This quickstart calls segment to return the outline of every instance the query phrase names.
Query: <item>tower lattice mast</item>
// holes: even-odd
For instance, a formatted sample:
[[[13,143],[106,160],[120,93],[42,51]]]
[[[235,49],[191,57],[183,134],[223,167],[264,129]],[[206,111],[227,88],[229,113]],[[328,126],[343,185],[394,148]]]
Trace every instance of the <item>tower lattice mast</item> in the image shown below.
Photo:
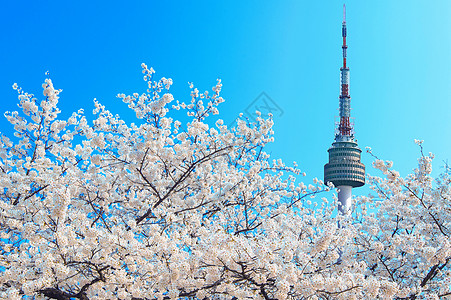
[[[343,64],[340,69],[341,73],[341,88],[339,105],[340,115],[340,119],[338,129],[339,134],[349,136],[352,134],[352,127],[350,121],[350,106],[349,83],[349,69],[346,64],[347,49],[346,38],[347,34],[346,21],[346,9],[344,4],[343,9],[342,36],[343,42],[342,46]]]

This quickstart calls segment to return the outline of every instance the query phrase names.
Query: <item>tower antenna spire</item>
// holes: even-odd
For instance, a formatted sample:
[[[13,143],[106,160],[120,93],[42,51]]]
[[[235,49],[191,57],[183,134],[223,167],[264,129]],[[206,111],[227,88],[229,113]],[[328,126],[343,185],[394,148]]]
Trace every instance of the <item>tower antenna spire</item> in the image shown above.
[[[324,167],[324,183],[332,182],[339,190],[338,197],[340,204],[340,211],[344,214],[349,214],[351,207],[352,188],[363,186],[365,183],[365,167],[361,162],[361,154],[362,150],[358,147],[357,141],[355,140],[353,126],[350,121],[350,110],[351,112],[350,102],[351,98],[349,94],[349,69],[347,65],[347,48],[346,39],[347,35],[346,18],[346,5],[343,6],[342,39],[343,39],[342,50],[343,65],[340,69],[340,84],[339,107],[339,121],[337,125],[335,139],[332,145],[328,150],[329,154],[329,162]]]
[[[346,7],[344,3],[343,6],[343,23],[346,23]]]

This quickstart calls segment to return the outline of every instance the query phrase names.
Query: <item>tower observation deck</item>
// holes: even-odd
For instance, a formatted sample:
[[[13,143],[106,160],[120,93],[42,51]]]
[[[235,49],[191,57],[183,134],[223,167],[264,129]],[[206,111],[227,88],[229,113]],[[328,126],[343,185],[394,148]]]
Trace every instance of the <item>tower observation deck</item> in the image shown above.
[[[365,183],[365,167],[361,162],[361,154],[362,150],[358,147],[357,141],[354,136],[354,132],[353,125],[350,121],[350,108],[349,79],[349,70],[346,59],[347,49],[346,38],[347,34],[345,5],[343,11],[342,35],[343,41],[342,49],[343,51],[343,64],[340,70],[341,74],[340,78],[339,115],[339,121],[336,125],[336,129],[335,140],[332,145],[328,150],[329,156],[329,161],[324,167],[324,181],[326,184],[331,182],[339,189],[338,198],[341,204],[340,209],[345,214],[350,212],[351,204],[352,188],[363,186]]]

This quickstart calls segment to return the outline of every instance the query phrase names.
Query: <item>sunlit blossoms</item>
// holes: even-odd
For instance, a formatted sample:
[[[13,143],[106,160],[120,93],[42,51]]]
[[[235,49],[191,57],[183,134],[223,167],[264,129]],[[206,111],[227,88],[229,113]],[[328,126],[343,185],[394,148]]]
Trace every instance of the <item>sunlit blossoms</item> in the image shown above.
[[[357,206],[356,219],[361,234],[355,239],[358,257],[364,261],[368,268],[366,274],[377,279],[383,292],[392,293],[395,298],[416,299],[437,299],[451,296],[450,273],[449,262],[451,258],[451,246],[450,242],[451,226],[451,203],[450,184],[451,180],[448,170],[435,180],[431,177],[433,154],[424,155],[421,141],[414,141],[420,146],[421,154],[418,165],[412,174],[403,179],[398,172],[392,169],[393,163],[376,159],[374,166],[382,171],[387,179],[371,177],[372,189],[378,193],[376,198],[363,197]]]
[[[66,120],[59,119],[58,101],[61,91],[54,88],[51,79],[45,80],[43,101],[14,85],[19,95],[20,112],[7,112],[5,116],[14,128],[14,137],[1,136],[0,146],[1,198],[0,205],[0,298],[17,299],[366,299],[436,299],[450,294],[451,283],[448,263],[451,257],[450,228],[450,178],[445,174],[435,181],[430,176],[432,155],[422,155],[415,173],[405,178],[392,169],[392,163],[376,159],[374,165],[384,173],[385,178],[370,177],[377,195],[360,198],[351,216],[336,215],[336,200],[316,197],[331,188],[316,179],[309,185],[294,182],[299,170],[269,156],[263,148],[273,140],[272,119],[259,116],[254,124],[239,118],[235,127],[230,128],[217,118],[222,83],[219,79],[211,91],[201,92],[190,82],[191,92],[186,102],[175,99],[169,90],[173,82],[169,78],[154,79],[155,71],[143,64],[146,92],[117,95],[136,115],[135,123],[128,124],[98,101],[94,101],[93,117],[85,115],[83,110],[76,111]]]

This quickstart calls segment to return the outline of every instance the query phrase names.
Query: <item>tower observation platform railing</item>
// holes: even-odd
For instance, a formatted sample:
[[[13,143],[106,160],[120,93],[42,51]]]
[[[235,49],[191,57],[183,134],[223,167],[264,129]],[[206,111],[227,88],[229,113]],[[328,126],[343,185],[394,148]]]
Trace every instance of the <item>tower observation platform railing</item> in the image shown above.
[[[324,183],[332,182],[336,186],[344,186],[359,187],[365,185],[365,166],[361,162],[361,150],[354,141],[349,141],[345,142],[334,142],[331,148],[328,149],[329,157],[329,162],[324,167]]]

